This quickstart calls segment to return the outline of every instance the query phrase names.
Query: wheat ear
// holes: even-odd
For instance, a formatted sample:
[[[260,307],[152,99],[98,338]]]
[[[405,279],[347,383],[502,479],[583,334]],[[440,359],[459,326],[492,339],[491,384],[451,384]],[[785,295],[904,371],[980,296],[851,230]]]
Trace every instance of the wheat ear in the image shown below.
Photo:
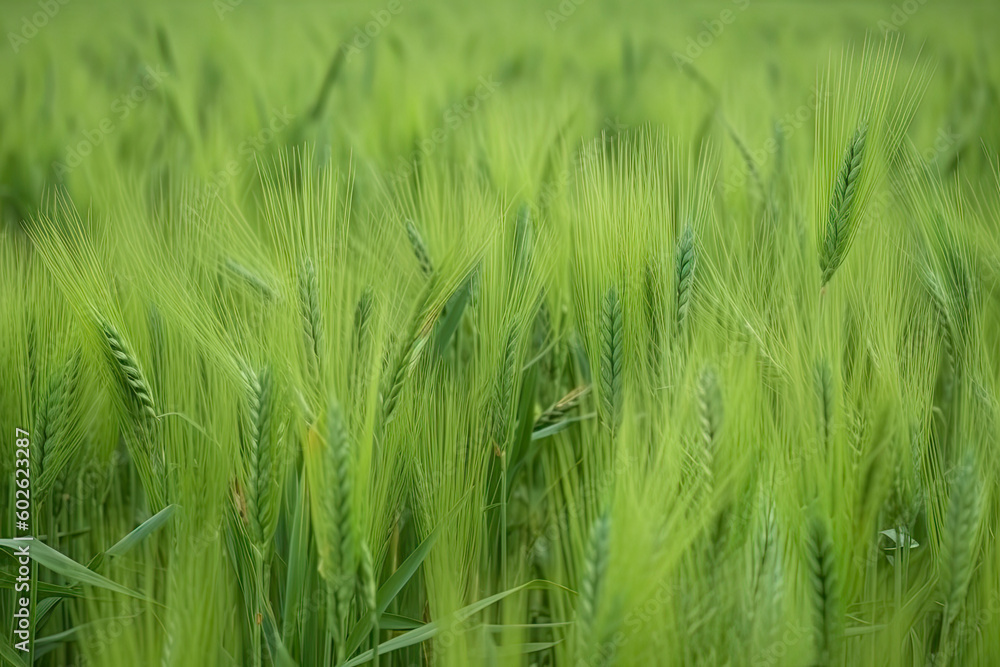
[[[623,316],[617,290],[611,286],[606,295],[602,313],[601,336],[601,386],[605,420],[612,433],[616,432],[620,424],[622,404],[624,361],[623,344],[624,333],[623,328]]]
[[[299,295],[303,334],[308,369],[315,386],[322,374],[322,360],[324,340],[324,327],[319,302],[319,294],[318,283],[314,265],[311,259],[307,257],[303,262],[302,268],[299,276]]]
[[[683,231],[677,243],[675,254],[675,323],[678,334],[684,333],[692,298],[697,259],[693,230],[689,224]]]
[[[580,586],[577,616],[577,625],[580,653],[581,657],[586,656],[588,647],[594,639],[595,624],[608,563],[610,536],[610,520],[607,515],[602,515],[594,523],[591,528],[587,554],[585,558],[583,574]]]
[[[823,287],[827,284],[841,263],[853,240],[856,226],[853,213],[865,150],[867,134],[867,124],[863,123],[856,130],[846,150],[834,184],[820,261]]]
[[[405,221],[406,232],[414,254],[424,275],[429,277],[433,274],[434,269],[429,252],[419,232],[414,223],[410,220]]]
[[[809,592],[813,618],[813,627],[817,657],[815,665],[829,665],[835,662],[835,650],[838,633],[839,593],[833,544],[826,525],[821,519],[815,519],[810,523],[807,541],[808,574],[810,586]]]
[[[325,463],[324,518],[328,526],[327,542],[324,551],[329,561],[322,564],[322,573],[328,584],[328,590],[334,605],[331,614],[335,639],[343,639],[343,633],[349,617],[355,572],[355,544],[352,525],[352,485],[350,436],[340,407],[336,400],[332,400],[327,415],[327,437]],[[338,662],[344,659],[344,641],[337,641]]]
[[[273,399],[272,382],[270,370],[266,367],[253,377],[249,400],[249,420],[248,472],[245,498],[247,509],[247,516],[251,536],[256,546],[264,551],[270,538],[269,526],[276,509],[274,495],[272,490],[273,474],[274,444],[272,440]]]

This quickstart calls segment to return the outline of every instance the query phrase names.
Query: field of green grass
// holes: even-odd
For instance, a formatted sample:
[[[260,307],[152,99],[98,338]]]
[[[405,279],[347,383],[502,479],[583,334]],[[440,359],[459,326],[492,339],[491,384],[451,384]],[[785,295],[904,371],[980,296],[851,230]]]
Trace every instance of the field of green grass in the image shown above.
[[[1000,6],[990,0],[611,2],[601,0],[340,2],[37,0],[0,6],[0,550],[0,664],[22,667],[405,666],[987,666],[1000,664],[1000,32]]]

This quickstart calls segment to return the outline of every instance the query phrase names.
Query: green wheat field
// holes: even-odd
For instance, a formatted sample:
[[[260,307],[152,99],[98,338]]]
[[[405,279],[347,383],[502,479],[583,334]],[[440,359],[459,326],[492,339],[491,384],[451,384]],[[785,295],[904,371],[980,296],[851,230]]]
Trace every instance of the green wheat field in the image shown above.
[[[24,0],[0,7],[0,664],[24,667],[405,666],[998,666],[1000,657],[1000,6],[992,0],[794,1],[384,0],[344,2]]]

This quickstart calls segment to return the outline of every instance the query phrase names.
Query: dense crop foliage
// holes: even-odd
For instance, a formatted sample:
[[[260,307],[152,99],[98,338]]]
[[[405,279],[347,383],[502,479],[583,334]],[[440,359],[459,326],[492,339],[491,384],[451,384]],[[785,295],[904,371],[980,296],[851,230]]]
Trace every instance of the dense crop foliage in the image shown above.
[[[572,2],[301,4],[219,1],[159,7],[43,3],[0,11],[9,48],[0,49],[0,463],[0,663],[52,665],[993,665],[1000,659],[1000,293],[1000,64],[995,49],[996,3],[630,3]],[[29,589],[30,652],[19,651],[21,592]],[[30,479],[30,519],[20,520],[23,480]]]

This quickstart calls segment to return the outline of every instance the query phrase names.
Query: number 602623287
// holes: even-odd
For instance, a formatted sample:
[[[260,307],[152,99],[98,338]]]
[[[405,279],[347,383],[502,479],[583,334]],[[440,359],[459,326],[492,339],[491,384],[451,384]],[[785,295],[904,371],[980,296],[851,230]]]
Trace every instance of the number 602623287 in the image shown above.
[[[16,428],[15,469],[15,517],[17,522],[27,522],[30,517],[30,448],[29,434],[25,429]]]

